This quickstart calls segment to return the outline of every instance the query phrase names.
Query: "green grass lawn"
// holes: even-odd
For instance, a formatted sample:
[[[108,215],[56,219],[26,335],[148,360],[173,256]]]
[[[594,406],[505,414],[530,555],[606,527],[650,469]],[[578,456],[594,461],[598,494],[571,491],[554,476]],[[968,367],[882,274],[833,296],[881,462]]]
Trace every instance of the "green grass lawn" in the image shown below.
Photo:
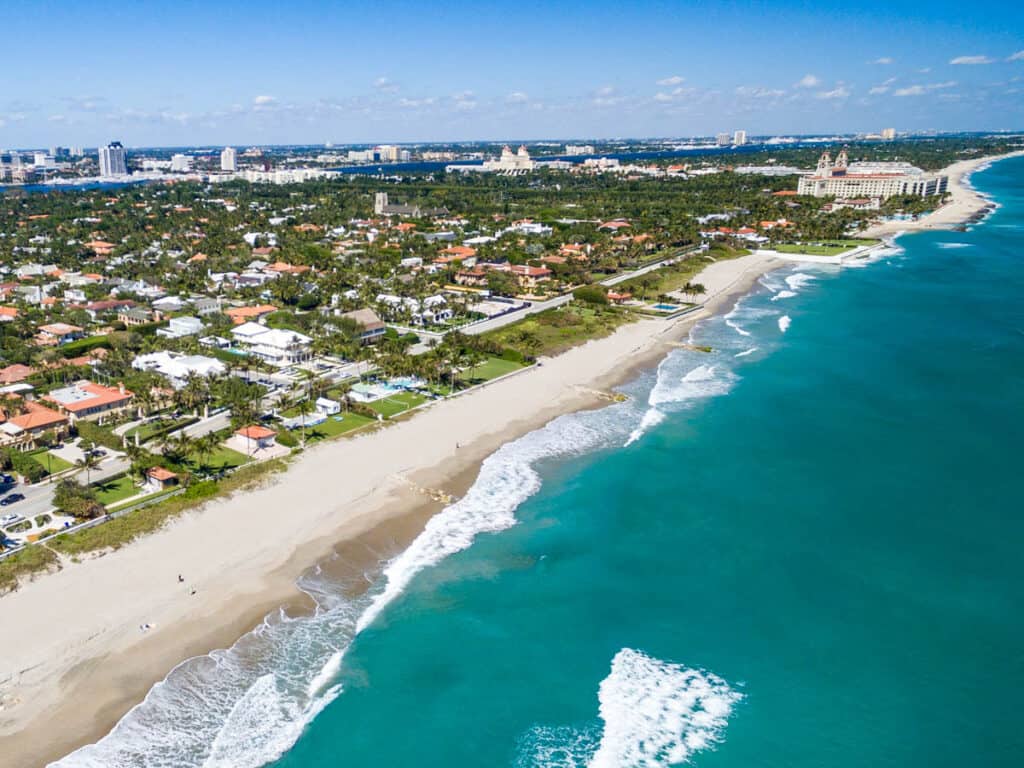
[[[181,427],[195,422],[195,418],[191,417],[185,417],[177,420],[171,419],[162,419],[154,420],[133,428],[126,431],[125,436],[130,440],[134,440],[136,433],[138,433],[140,442],[144,443],[159,433],[167,433]]]
[[[204,469],[210,471],[221,471],[236,468],[251,461],[249,457],[239,452],[223,446],[218,446],[216,450],[207,455],[200,456],[198,452],[191,453],[184,463],[193,471]]]
[[[801,243],[772,245],[768,247],[776,251],[784,253],[829,256],[837,255],[856,248],[872,246],[878,244],[879,240],[832,240],[818,243]]]
[[[97,500],[107,507],[142,492],[135,482],[132,476],[127,474],[119,477],[106,480],[93,484],[97,491]]]
[[[28,454],[31,458],[52,474],[58,473],[71,468],[75,466],[70,462],[62,458],[47,451],[38,451]]]
[[[428,400],[424,395],[416,392],[401,392],[386,398],[367,404],[370,408],[384,416],[384,418],[391,418],[404,412]]]
[[[375,422],[373,419],[363,415],[349,412],[338,414],[342,421],[336,421],[334,416],[329,416],[325,422],[306,428],[307,443],[333,438]],[[295,430],[295,434],[299,434],[299,430]]]
[[[634,316],[626,310],[611,308],[595,309],[577,302],[561,307],[532,315],[498,330],[485,334],[486,338],[530,356],[557,354],[587,341],[607,336],[620,326],[633,320]]]
[[[492,357],[482,363],[470,369],[463,371],[459,374],[459,381],[467,386],[479,384],[497,378],[525,367],[523,363],[506,360],[496,357]]]

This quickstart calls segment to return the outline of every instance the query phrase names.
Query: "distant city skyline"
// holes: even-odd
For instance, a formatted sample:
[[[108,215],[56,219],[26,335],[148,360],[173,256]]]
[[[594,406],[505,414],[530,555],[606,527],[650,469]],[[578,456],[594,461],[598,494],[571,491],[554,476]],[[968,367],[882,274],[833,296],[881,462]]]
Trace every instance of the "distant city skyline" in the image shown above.
[[[129,146],[361,143],[707,135],[744,130],[748,135],[899,131],[1024,130],[1024,15],[1006,13],[1006,3],[888,2],[806,4],[789,2],[711,7],[688,2],[517,4],[514,12],[461,1],[430,8],[402,1],[382,7],[359,0],[342,7],[316,0],[289,3],[184,2],[158,9],[92,0],[65,7],[12,0],[4,19],[28,23],[36,33],[5,36],[6,60],[19,63],[0,96],[0,147],[103,146],[116,139]]]

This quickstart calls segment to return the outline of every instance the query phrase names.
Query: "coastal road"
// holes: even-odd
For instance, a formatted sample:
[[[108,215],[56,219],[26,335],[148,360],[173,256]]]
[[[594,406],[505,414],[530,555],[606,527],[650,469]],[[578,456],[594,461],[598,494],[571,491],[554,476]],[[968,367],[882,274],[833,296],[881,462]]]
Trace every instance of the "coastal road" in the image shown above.
[[[572,300],[572,294],[568,293],[542,302],[534,302],[527,308],[483,321],[459,330],[466,334],[473,335],[489,332],[516,322],[532,314],[538,313],[564,305]],[[691,251],[675,253],[671,256],[632,271],[612,276],[598,282],[601,286],[609,287],[649,273],[688,255]]]
[[[3,495],[14,492],[20,493],[26,496],[24,500],[3,508],[5,515],[9,512],[19,514],[26,518],[48,512],[53,509],[53,495],[55,483],[45,482],[33,486],[19,485],[9,487]],[[130,462],[122,457],[113,457],[102,462],[99,467],[90,473],[90,482],[102,481],[123,473],[129,469]],[[83,483],[85,479],[83,471],[70,476]]]

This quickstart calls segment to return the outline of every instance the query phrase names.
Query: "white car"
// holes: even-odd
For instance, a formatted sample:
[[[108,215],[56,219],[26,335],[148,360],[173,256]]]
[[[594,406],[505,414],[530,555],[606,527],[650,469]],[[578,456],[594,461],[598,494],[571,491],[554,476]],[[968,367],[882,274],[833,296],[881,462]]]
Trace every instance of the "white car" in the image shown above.
[[[22,521],[25,519],[20,515],[15,513],[11,513],[4,516],[0,519],[0,525],[5,526],[14,524]]]

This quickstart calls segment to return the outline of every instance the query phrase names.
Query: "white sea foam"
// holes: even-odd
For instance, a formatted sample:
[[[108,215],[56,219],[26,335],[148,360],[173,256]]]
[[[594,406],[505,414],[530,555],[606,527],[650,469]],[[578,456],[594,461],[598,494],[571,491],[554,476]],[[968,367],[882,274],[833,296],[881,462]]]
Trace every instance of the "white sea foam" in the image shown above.
[[[689,405],[699,400],[728,393],[737,378],[736,374],[720,365],[702,364],[686,370],[691,363],[693,353],[674,353],[664,359],[658,369],[656,382],[648,397],[648,408],[637,426],[630,434],[624,446],[628,446],[640,439],[645,433],[663,420],[665,411]]]
[[[758,350],[758,347],[752,347],[734,355],[735,358],[739,358],[747,356],[752,354]]]
[[[785,278],[785,282],[791,291],[798,291],[805,287],[816,279],[813,275],[800,272],[797,273],[790,275]]]
[[[589,768],[659,768],[685,762],[697,751],[708,748],[720,741],[729,716],[741,696],[722,679],[712,674],[659,660],[625,647],[613,658],[610,675],[601,683],[599,690],[599,715],[605,724],[598,749],[588,764]]]
[[[404,590],[414,576],[422,570],[469,546],[478,534],[503,530],[514,525],[516,508],[540,488],[540,477],[532,465],[538,460],[558,456],[583,453],[600,445],[608,437],[595,425],[595,421],[574,414],[554,420],[544,427],[502,447],[483,462],[479,477],[465,497],[430,519],[424,530],[405,551],[391,562],[385,570],[386,584],[358,620],[357,631],[362,631],[376,619],[382,610]]]
[[[730,319],[725,320],[726,325],[733,329],[735,331],[742,336],[747,337],[751,336],[750,332],[744,329]]]
[[[778,326],[780,331],[784,333],[788,330],[791,324],[791,319],[788,315],[784,315],[778,319]]]
[[[697,752],[721,742],[729,716],[742,696],[717,675],[656,659],[636,650],[624,648],[612,660],[610,674],[600,683],[598,693],[599,717],[603,724],[587,724],[579,727],[557,726],[535,726],[520,741],[515,765],[519,768],[664,768],[686,762]]]
[[[973,247],[971,243],[953,242],[944,242],[937,244],[940,249],[955,249],[968,248]]]
[[[771,298],[771,301],[777,301],[781,299],[785,299],[794,297],[798,295],[795,291],[786,290],[782,290]]]

